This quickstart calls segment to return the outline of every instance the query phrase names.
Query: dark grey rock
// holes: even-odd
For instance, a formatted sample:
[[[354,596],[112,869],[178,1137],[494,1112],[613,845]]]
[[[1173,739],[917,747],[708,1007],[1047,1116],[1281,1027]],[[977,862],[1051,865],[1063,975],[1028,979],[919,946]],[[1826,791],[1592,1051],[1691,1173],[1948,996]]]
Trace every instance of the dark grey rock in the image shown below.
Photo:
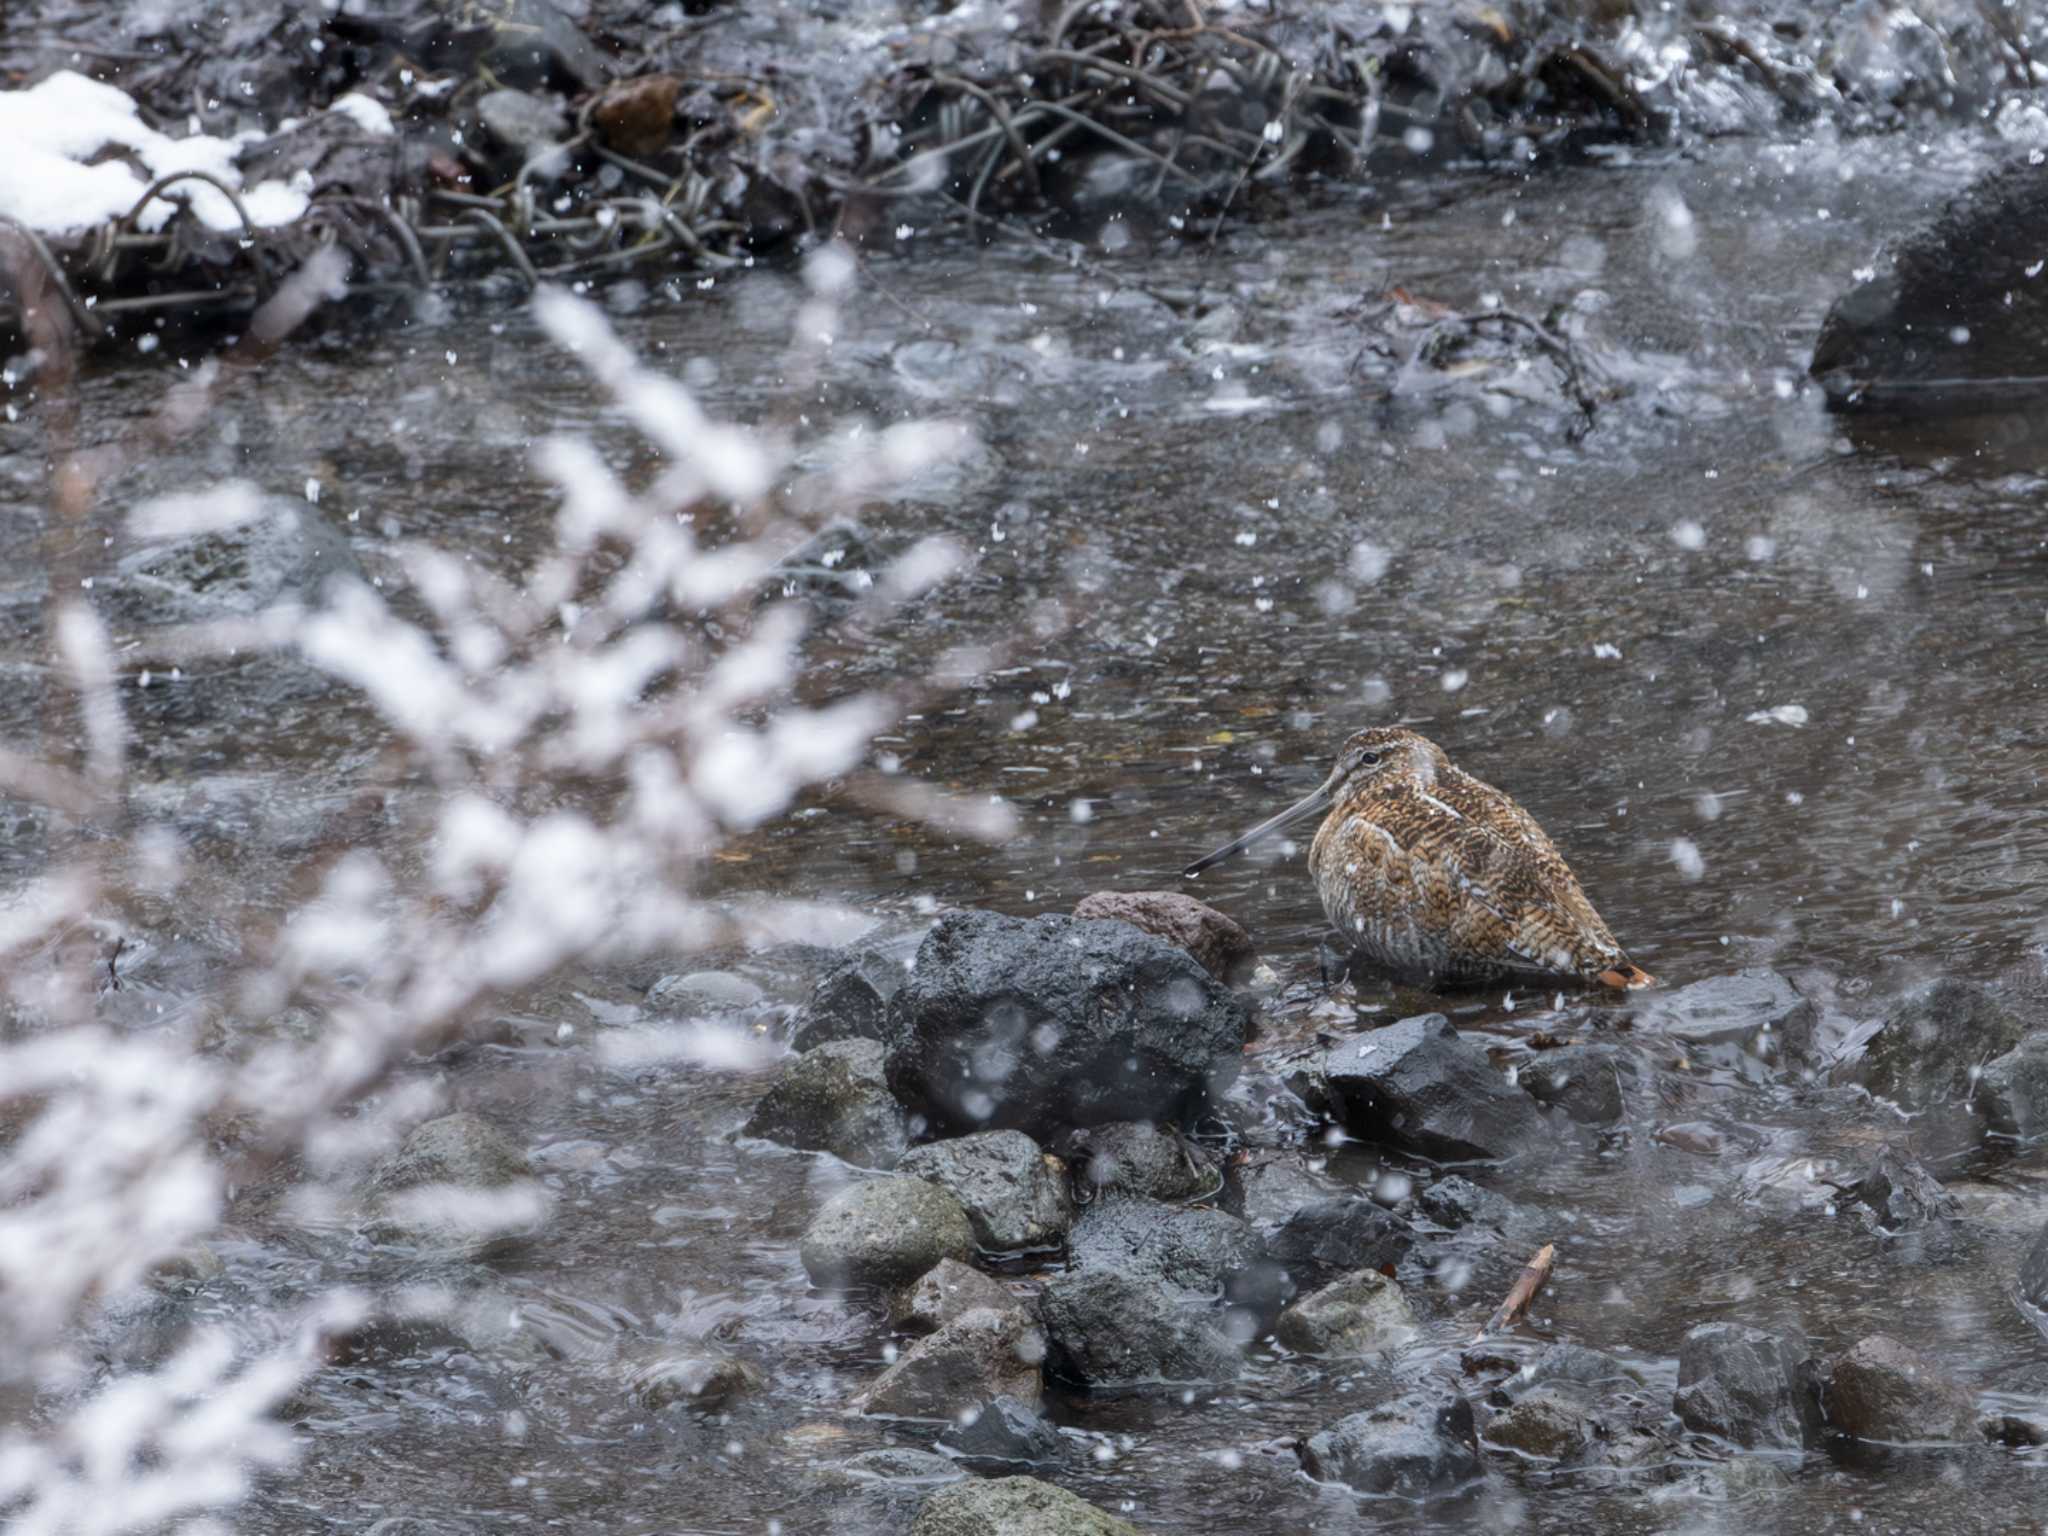
[[[1609,1126],[1623,1119],[1626,1111],[1624,1085],[1633,1085],[1641,1074],[1632,1055],[1613,1046],[1581,1043],[1543,1051],[1519,1068],[1518,1083],[1534,1100],[1561,1111],[1579,1124]]]
[[[1958,1203],[1932,1171],[1909,1151],[1886,1145],[1847,1193],[1872,1227],[1887,1236],[1910,1240],[1909,1255],[1934,1261],[1949,1255],[1959,1244],[1954,1228],[1959,1212]]]
[[[946,1432],[938,1444],[942,1449],[981,1469],[1049,1463],[1059,1459],[1060,1443],[1058,1432],[1030,1405],[1013,1397],[999,1396]]]
[[[1047,1372],[1065,1380],[1088,1387],[1230,1380],[1241,1367],[1240,1345],[1225,1331],[1225,1314],[1209,1300],[1125,1270],[1074,1270],[1050,1278],[1040,1295],[1039,1312],[1048,1344]]]
[[[1896,1000],[1879,1030],[1869,1039],[1861,1057],[1842,1068],[1844,1078],[1911,1111],[1941,1103],[1963,1103],[1970,1098],[1976,1071],[2018,1045],[2026,1032],[2025,1024],[2004,1002],[1980,984],[1944,977]]]
[[[960,1201],[982,1247],[1000,1253],[1057,1246],[1073,1222],[1075,1209],[1061,1165],[1021,1131],[1008,1130],[981,1133],[921,1146],[904,1155],[898,1165],[902,1173],[930,1180],[951,1190]]]
[[[455,1113],[422,1123],[409,1134],[401,1146],[373,1169],[366,1186],[366,1229],[373,1240],[478,1255],[503,1240],[530,1233],[540,1227],[551,1205],[551,1195],[535,1178],[526,1155],[490,1123],[471,1113]]]
[[[974,1250],[972,1229],[956,1197],[921,1178],[892,1177],[856,1184],[838,1193],[818,1211],[803,1235],[799,1255],[814,1284],[832,1290],[864,1285],[884,1288],[909,1284],[945,1259],[967,1260]]]
[[[1636,1029],[1654,1030],[1701,1044],[1734,1043],[1755,1047],[1759,1031],[1802,1030],[1813,1009],[1788,978],[1765,968],[1748,968],[1734,974],[1709,977],[1667,993],[1646,998],[1635,1011]],[[1756,1055],[1774,1054],[1758,1049]]]
[[[928,1498],[911,1529],[910,1536],[1139,1536],[1137,1528],[1056,1486],[1029,1477],[1017,1476],[988,1479],[973,1479],[939,1489]]]
[[[1025,1311],[1024,1305],[998,1280],[951,1258],[941,1261],[906,1288],[891,1294],[889,1310],[890,1320],[899,1328],[918,1333],[932,1333],[968,1310],[983,1309]]]
[[[757,1369],[731,1357],[714,1353],[671,1356],[650,1362],[635,1370],[630,1379],[631,1390],[645,1409],[653,1413],[677,1403],[696,1410],[718,1409],[743,1392],[756,1390],[765,1380]]]
[[[1537,1388],[1515,1398],[1508,1407],[1488,1420],[1485,1432],[1486,1442],[1532,1457],[1559,1461],[1575,1459],[1584,1452],[1590,1439],[1584,1406],[1576,1398],[1551,1388]]]
[[[1240,1218],[1212,1208],[1170,1206],[1129,1196],[1106,1197],[1087,1208],[1070,1234],[1070,1254],[1076,1268],[1113,1269],[1151,1278],[1163,1285],[1223,1300],[1269,1318],[1285,1300],[1290,1287],[1254,1229]]]
[[[1414,1239],[1406,1221],[1360,1195],[1338,1195],[1302,1205],[1267,1242],[1270,1256],[1286,1268],[1299,1284],[1320,1284],[1334,1276],[1364,1270],[1385,1270],[1397,1267],[1407,1255]]]
[[[1185,893],[1169,891],[1097,892],[1082,899],[1073,914],[1076,919],[1121,921],[1185,950],[1219,981],[1228,984],[1251,967],[1257,955],[1248,933],[1233,918]]]
[[[2048,1313],[2048,1225],[2044,1225],[2040,1233],[2022,1259],[2018,1275],[2019,1294],[2021,1299],[2039,1312]]]
[[[1690,1330],[1681,1348],[1674,1410],[1689,1429],[1722,1437],[1744,1448],[1800,1448],[1814,1441],[1819,1419],[1813,1391],[1813,1363],[1809,1344],[1794,1329],[1769,1330],[1732,1323],[1710,1323]]]
[[[1481,1226],[1504,1232],[1526,1224],[1527,1218],[1520,1207],[1506,1197],[1478,1185],[1461,1175],[1450,1175],[1433,1181],[1418,1196],[1417,1205],[1422,1214],[1444,1227],[1457,1230],[1473,1226]]]
[[[561,103],[522,90],[500,89],[484,93],[475,104],[479,120],[493,138],[508,149],[528,156],[558,146],[568,136],[569,119]]]
[[[1477,1046],[1463,1040],[1441,1013],[1409,1018],[1350,1040],[1330,1051],[1323,1070],[1338,1121],[1352,1134],[1441,1159],[1499,1159],[1530,1143],[1541,1129],[1541,1117],[1528,1096],[1511,1087]]]
[[[550,0],[499,0],[479,17],[488,27],[488,47],[479,61],[492,77],[509,84],[532,88],[548,85],[587,92],[598,90],[611,78],[613,67],[608,55],[584,34],[567,11]]]
[[[1976,1102],[1990,1131],[2030,1142],[2048,1134],[2048,1030],[2029,1033],[2017,1046],[1986,1064],[1977,1082]]]
[[[1858,1439],[1894,1443],[1974,1441],[1978,1438],[1978,1417],[1973,1396],[1926,1355],[1889,1336],[1880,1334],[1863,1338],[1834,1361],[1822,1399],[1827,1421],[1835,1428]]]
[[[840,959],[821,978],[796,1018],[790,1043],[802,1051],[837,1039],[887,1039],[887,1008],[909,973],[890,955],[863,949]]]
[[[934,1333],[913,1342],[855,1402],[856,1411],[869,1415],[949,1421],[993,1398],[1007,1395],[1036,1403],[1040,1387],[1040,1368],[1045,1353],[1042,1333],[1028,1317],[1016,1308],[977,1308],[958,1315]]]
[[[1143,1122],[1117,1122],[1075,1129],[1062,1138],[1060,1148],[1072,1168],[1076,1188],[1089,1197],[1119,1193],[1172,1202],[1215,1196],[1224,1179],[1216,1155],[1175,1130]]]
[[[1238,1071],[1247,1021],[1241,1004],[1184,952],[1126,925],[1050,916],[1029,920],[969,911],[943,917],[921,945],[914,972],[890,1004],[888,1077],[900,1100],[943,1133],[1015,1127],[1048,1144],[1062,1128],[1136,1118],[1186,1121]]]
[[[854,1165],[887,1170],[900,1162],[909,1141],[904,1114],[888,1088],[883,1072],[883,1048],[871,1040],[834,1041],[790,1058],[744,1127],[744,1134],[804,1150],[826,1151]]]
[[[1836,300],[1819,332],[1810,369],[1837,408],[1899,409],[1962,408],[1992,401],[2008,406],[2015,397],[2015,382],[2048,375],[2048,297],[2039,281],[2040,230],[2048,226],[2048,170],[2022,158],[1975,182],[1951,202],[1935,220],[1905,238],[1875,274]]]
[[[1290,1349],[1318,1355],[1366,1355],[1395,1348],[1414,1336],[1418,1322],[1399,1284],[1376,1271],[1366,1270],[1337,1279],[1292,1304],[1282,1312],[1274,1327],[1274,1338]]]
[[[1596,1394],[1634,1390],[1646,1384],[1644,1374],[1612,1355],[1567,1341],[1550,1345],[1501,1386],[1503,1392],[1511,1398],[1529,1390],[1563,1388],[1586,1389]]]
[[[1281,1152],[1256,1155],[1253,1160],[1227,1168],[1229,1206],[1269,1235],[1281,1228],[1302,1206],[1348,1193],[1351,1187],[1310,1165],[1302,1154]]]
[[[1390,1494],[1416,1499],[1453,1493],[1483,1476],[1472,1409],[1463,1397],[1446,1389],[1418,1388],[1345,1418],[1309,1438],[1300,1452],[1305,1471],[1318,1481],[1343,1483],[1361,1493]]]

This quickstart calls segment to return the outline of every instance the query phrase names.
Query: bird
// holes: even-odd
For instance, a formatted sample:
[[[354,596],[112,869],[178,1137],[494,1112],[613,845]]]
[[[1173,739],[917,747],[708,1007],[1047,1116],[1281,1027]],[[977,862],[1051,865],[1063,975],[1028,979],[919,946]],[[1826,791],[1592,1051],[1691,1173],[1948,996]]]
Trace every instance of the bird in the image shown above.
[[[1301,801],[1185,868],[1190,879],[1272,833],[1322,813],[1308,859],[1327,918],[1349,947],[1351,963],[1386,972],[1397,980],[1439,984],[1578,981],[1626,991],[1653,986],[1656,979],[1631,962],[1547,834],[1511,796],[1459,770],[1436,743],[1405,727],[1375,727],[1350,735],[1323,785]]]

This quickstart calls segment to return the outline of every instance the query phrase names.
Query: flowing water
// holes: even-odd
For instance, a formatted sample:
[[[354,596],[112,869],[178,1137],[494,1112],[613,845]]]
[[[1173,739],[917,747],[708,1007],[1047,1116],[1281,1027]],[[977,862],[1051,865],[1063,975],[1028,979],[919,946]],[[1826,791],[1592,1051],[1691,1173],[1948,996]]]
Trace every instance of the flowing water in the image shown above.
[[[882,742],[910,775],[1017,806],[1026,832],[996,850],[875,818],[829,792],[734,847],[720,887],[820,904],[805,939],[908,933],[946,904],[1058,913],[1092,890],[1176,888],[1179,866],[1312,787],[1342,735],[1368,721],[1412,723],[1543,821],[1636,959],[1674,985],[1761,965],[1790,973],[1844,1016],[1911,978],[2037,967],[2048,929],[2041,677],[2048,674],[2048,436],[2009,423],[1953,422],[1912,434],[1831,419],[1801,375],[1821,313],[1877,248],[1987,160],[1973,141],[1711,145],[1515,177],[1437,178],[1181,246],[1135,231],[1078,268],[1025,244],[980,248],[931,230],[871,257],[808,409],[825,418],[957,415],[979,434],[973,456],[861,519],[884,547],[943,530],[976,551],[973,567],[902,624],[815,641],[819,694],[909,675],[956,643],[1007,645],[995,667]],[[249,1531],[595,1529],[631,1532],[894,1529],[910,1504],[828,1474],[848,1454],[930,1434],[845,1416],[890,1341],[872,1314],[808,1288],[795,1238],[846,1168],[732,1137],[772,1070],[612,1069],[587,1043],[639,1009],[649,976],[575,975],[509,1013],[500,1032],[421,1069],[528,1146],[563,1200],[547,1234],[497,1263],[415,1273],[296,1219],[276,1188],[248,1192],[219,1246],[228,1270],[192,1303],[211,1320],[336,1283],[444,1286],[451,1317],[377,1336],[302,1394],[307,1459],[244,1512]],[[1528,1332],[1623,1353],[1665,1394],[1688,1326],[1794,1312],[1826,1348],[1886,1330],[1932,1351],[1993,1408],[2048,1397],[2048,1352],[2004,1294],[2040,1214],[2041,1153],[1992,1152],[1955,1166],[1968,1215],[1964,1258],[1943,1268],[1902,1265],[1831,1204],[1824,1184],[1901,1126],[1885,1110],[1709,1061],[1678,1106],[1638,1093],[1629,1138],[1563,1140],[1482,1177],[1550,1217],[1561,1263]],[[1426,1510],[1315,1486],[1272,1443],[1342,1416],[1356,1373],[1255,1351],[1241,1383],[1189,1393],[1056,1399],[1070,1488],[1153,1529],[1307,1529],[1974,1530],[2031,1528],[2048,1506],[2038,1459],[1989,1447],[1680,1466],[1640,1477],[1520,1468],[1497,1455],[1486,1491]],[[136,488],[169,488],[232,471],[285,491],[314,476],[368,571],[403,582],[402,539],[427,539],[512,569],[543,540],[554,505],[523,466],[533,437],[570,428],[631,454],[622,425],[512,304],[465,303],[391,329],[289,350],[210,436],[149,464]],[[317,699],[257,707],[227,667],[134,694],[145,790],[196,837],[190,926],[232,932],[238,906],[263,907],[370,756],[365,722]],[[781,368],[798,279],[764,267],[681,295],[613,290],[621,333],[743,420],[788,409]],[[1540,356],[1456,378],[1357,361],[1379,334],[1372,297],[1391,288],[1465,312],[1493,304],[1572,332],[1616,394],[1583,426]],[[1349,1025],[1313,984],[1321,917],[1299,859],[1276,845],[1210,872],[1191,888],[1250,927],[1285,988],[1265,1025],[1283,1039]],[[706,1339],[760,1367],[767,1382],[717,1417],[645,1413],[625,1385],[635,1364]],[[1502,1250],[1435,1295],[1428,1347],[1454,1356],[1527,1256]],[[177,363],[164,353],[103,369],[88,384],[88,423],[144,410]],[[1549,1008],[1484,999],[1459,1015],[1510,1050]],[[171,1303],[107,1345],[111,1359],[146,1358],[178,1315]],[[1711,1157],[1652,1139],[1666,1120],[1710,1121],[1728,1144]],[[773,955],[736,966],[796,1001],[808,973]],[[40,683],[23,667],[9,733],[34,732]],[[161,983],[173,1004],[204,990],[198,963]],[[1415,1002],[1364,988],[1357,1001],[1384,1017]],[[32,867],[35,828],[23,825],[8,864]],[[1048,598],[1067,619],[1031,632]]]

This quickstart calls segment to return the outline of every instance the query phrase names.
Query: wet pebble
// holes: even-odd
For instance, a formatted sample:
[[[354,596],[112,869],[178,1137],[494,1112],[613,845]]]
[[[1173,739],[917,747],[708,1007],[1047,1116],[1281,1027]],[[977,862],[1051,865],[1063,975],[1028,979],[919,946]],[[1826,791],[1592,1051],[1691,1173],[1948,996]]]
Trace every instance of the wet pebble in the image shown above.
[[[1823,1394],[1823,1405],[1829,1425],[1858,1439],[1894,1443],[1977,1440],[1977,1411],[1972,1395],[1932,1359],[1889,1335],[1877,1334],[1862,1339],[1834,1360]]]
[[[500,89],[484,93],[476,103],[478,118],[493,139],[510,150],[529,155],[554,147],[568,135],[568,117],[560,102],[522,90]]]
[[[862,1453],[837,1464],[835,1470],[843,1476],[863,1481],[941,1485],[961,1481],[966,1475],[959,1465],[942,1455],[906,1447],[887,1447]]]
[[[1365,1355],[1395,1348],[1414,1336],[1418,1322],[1399,1284],[1374,1270],[1365,1270],[1334,1281],[1290,1305],[1278,1318],[1273,1334],[1280,1343],[1293,1350],[1318,1355]]]
[[[366,1229],[375,1241],[477,1255],[504,1239],[537,1231],[552,1204],[549,1192],[534,1179],[531,1165],[522,1150],[483,1117],[464,1112],[435,1118],[414,1128],[397,1150],[373,1168],[365,1188]]]
[[[984,1309],[1024,1311],[1023,1303],[996,1279],[954,1259],[944,1259],[909,1286],[890,1295],[889,1316],[895,1326],[914,1333],[931,1333],[969,1310]]]
[[[1338,1274],[1363,1270],[1389,1270],[1399,1265],[1409,1252],[1414,1239],[1408,1222],[1369,1199],[1355,1195],[1339,1195],[1304,1204],[1271,1236],[1268,1245],[1272,1257],[1286,1268],[1299,1284],[1320,1284]]]
[[[2015,1048],[1985,1064],[1976,1084],[1976,1103],[1991,1131],[2029,1143],[2048,1135],[2048,1031],[2037,1030],[2025,1036]]]
[[[804,1150],[826,1151],[854,1165],[887,1170],[897,1165],[909,1141],[904,1114],[885,1082],[882,1045],[868,1040],[833,1041],[789,1058],[744,1127],[743,1134]]]
[[[1478,1046],[1461,1038],[1444,1015],[1432,1014],[1407,1019],[1349,1040],[1329,1053],[1323,1072],[1339,1123],[1350,1133],[1439,1159],[1500,1159],[1530,1142],[1542,1128],[1539,1113],[1527,1095],[1510,1086]]]
[[[878,951],[862,949],[840,959],[823,974],[795,1019],[790,1043],[801,1052],[832,1040],[855,1038],[885,1040],[889,1002],[901,988],[908,972],[894,957]]]
[[[910,1536],[1137,1536],[1137,1528],[1055,1485],[1025,1476],[967,1480],[938,1490],[927,1499],[911,1529]]]
[[[635,1398],[651,1413],[678,1403],[693,1409],[716,1409],[740,1394],[760,1388],[764,1379],[759,1371],[746,1363],[722,1354],[669,1356],[643,1365],[633,1372],[629,1382]]]
[[[1074,1184],[1087,1198],[1120,1193],[1169,1202],[1191,1200],[1216,1194],[1223,1180],[1216,1156],[1175,1129],[1144,1122],[1116,1122],[1073,1130],[1059,1144],[1073,1171]]]
[[[940,1439],[940,1448],[972,1466],[984,1470],[1049,1463],[1060,1459],[1059,1433],[1029,1403],[1010,1396],[998,1396],[977,1411],[961,1415],[960,1422]]]
[[[1169,891],[1098,892],[1085,897],[1074,909],[1074,918],[1085,920],[1111,920],[1127,923],[1184,950],[1218,980],[1228,985],[1249,971],[1257,956],[1249,934],[1234,919],[1185,893]]]
[[[1373,1407],[1350,1415],[1307,1439],[1300,1452],[1304,1470],[1317,1481],[1343,1483],[1361,1493],[1390,1494],[1413,1500],[1452,1493],[1483,1477],[1472,1407],[1460,1394],[1448,1389],[1424,1386],[1390,1397]]]
[[[1513,1450],[1527,1456],[1551,1460],[1570,1460],[1584,1452],[1589,1437],[1583,1405],[1567,1394],[1548,1388],[1529,1391],[1514,1399],[1507,1408],[1493,1416],[1486,1425],[1485,1438],[1489,1444]]]
[[[1036,1403],[1040,1388],[1040,1369],[1045,1353],[1044,1338],[1036,1324],[1017,1308],[973,1308],[951,1319],[934,1333],[914,1341],[853,1404],[858,1412],[869,1415],[951,1421],[989,1399],[1005,1395]]]
[[[1559,1110],[1578,1123],[1595,1126],[1613,1125],[1625,1115],[1624,1086],[1633,1087],[1641,1074],[1633,1056],[1613,1046],[1580,1043],[1543,1051],[1522,1066],[1517,1075],[1518,1084],[1536,1101]]]
[[[1814,1441],[1818,1424],[1811,1349],[1803,1335],[1793,1328],[1769,1329],[1724,1322],[1700,1325],[1688,1333],[1681,1348],[1674,1409],[1687,1428],[1726,1439],[1743,1448],[1800,1448]]]
[[[921,1146],[904,1155],[898,1165],[901,1173],[930,1180],[950,1190],[960,1200],[982,1248],[1002,1254],[1057,1245],[1074,1221],[1075,1209],[1061,1162],[1045,1155],[1031,1138],[1015,1130],[976,1134]]]
[[[1120,1269],[1066,1271],[1049,1279],[1039,1299],[1039,1314],[1047,1336],[1049,1373],[1080,1386],[1099,1387],[1167,1382],[1207,1382],[1234,1379],[1242,1365],[1240,1343],[1225,1328],[1225,1317],[1212,1300]]]
[[[799,1255],[814,1284],[828,1290],[858,1286],[889,1287],[909,1284],[946,1258],[965,1261],[974,1250],[972,1229],[956,1197],[921,1178],[890,1177],[857,1184],[839,1192],[817,1212],[802,1237]]]

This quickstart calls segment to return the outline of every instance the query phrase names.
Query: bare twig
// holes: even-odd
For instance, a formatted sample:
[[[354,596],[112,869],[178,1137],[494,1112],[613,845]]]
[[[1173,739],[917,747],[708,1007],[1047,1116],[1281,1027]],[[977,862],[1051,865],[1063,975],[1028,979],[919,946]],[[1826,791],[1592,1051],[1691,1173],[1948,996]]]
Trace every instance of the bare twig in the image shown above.
[[[1502,1302],[1485,1325],[1474,1336],[1472,1342],[1480,1342],[1489,1335],[1511,1327],[1521,1320],[1549,1278],[1555,1259],[1554,1244],[1545,1244],[1529,1261]]]

